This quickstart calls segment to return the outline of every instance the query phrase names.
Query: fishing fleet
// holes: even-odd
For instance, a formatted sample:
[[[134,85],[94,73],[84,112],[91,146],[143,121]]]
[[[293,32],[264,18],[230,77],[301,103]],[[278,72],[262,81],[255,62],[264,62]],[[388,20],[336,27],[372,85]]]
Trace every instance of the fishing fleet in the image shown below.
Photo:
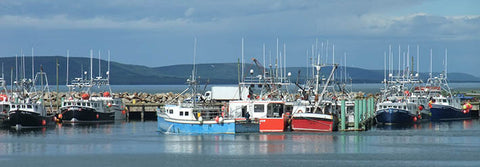
[[[335,61],[335,46],[322,42],[319,48],[317,40],[311,48],[311,52],[307,51],[307,70],[302,83],[300,79],[302,72],[298,71],[296,82],[286,67],[286,44],[283,45],[283,51],[279,51],[279,46],[277,38],[277,54],[274,62],[270,51],[268,66],[265,44],[263,46],[263,62],[256,58],[252,58],[251,68],[247,70],[244,66],[244,42],[242,38],[242,62],[238,64],[238,86],[214,86],[212,90],[200,89],[201,82],[196,69],[196,52],[197,42],[195,38],[193,53],[193,66],[190,77],[186,78],[187,87],[183,92],[163,104],[159,104],[156,110],[157,131],[168,134],[224,134],[247,133],[278,133],[290,131],[301,132],[327,132],[351,130],[363,130],[358,126],[359,122],[383,125],[408,125],[431,121],[448,121],[478,118],[478,111],[473,109],[470,99],[452,93],[447,81],[447,50],[445,50],[445,71],[436,75],[430,70],[429,78],[422,81],[419,70],[419,46],[417,46],[417,68],[413,71],[414,57],[410,55],[410,46],[402,54],[400,45],[398,55],[398,70],[394,70],[394,55],[391,47],[384,54],[384,79],[378,95],[368,95],[352,91],[351,86],[352,79],[346,73],[346,52],[343,66]],[[56,108],[44,101],[43,97],[50,96],[47,74],[42,69],[34,75],[33,50],[32,48],[32,79],[25,76],[25,66],[22,61],[20,72],[12,82],[11,89],[6,88],[7,83],[2,74],[0,81],[2,88],[0,96],[0,124],[14,129],[47,127],[56,123],[86,123],[113,122],[126,119],[127,109],[122,99],[114,96],[110,87],[110,52],[108,52],[108,69],[104,76],[101,72],[100,50],[98,54],[99,58],[98,76],[93,76],[93,50],[90,51],[90,72],[81,70],[81,76],[68,80],[69,54],[67,50],[67,78],[66,85],[69,90],[66,97],[62,97]],[[332,62],[327,61],[330,54]],[[432,50],[430,56],[432,60]]]

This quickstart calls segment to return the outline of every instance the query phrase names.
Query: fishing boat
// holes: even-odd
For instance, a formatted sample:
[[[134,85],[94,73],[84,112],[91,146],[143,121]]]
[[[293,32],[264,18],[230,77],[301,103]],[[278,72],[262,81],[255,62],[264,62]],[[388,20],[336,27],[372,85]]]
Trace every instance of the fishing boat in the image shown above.
[[[228,117],[221,109],[221,108],[206,100],[207,99],[197,92],[198,88],[198,82],[196,76],[196,68],[195,64],[196,50],[196,40],[195,38],[194,47],[194,62],[191,77],[186,81],[190,86],[186,89],[174,99],[169,101],[162,107],[157,110],[157,130],[167,134],[231,134],[235,133],[236,126],[235,119]],[[189,90],[191,91],[190,96],[184,100],[179,100],[178,98]]]
[[[103,78],[100,71],[101,67],[99,66],[99,76],[93,78],[92,67],[90,71],[90,78],[85,77],[88,72],[82,73],[81,78],[75,78],[70,82],[66,82],[69,89],[69,97],[66,99],[62,99],[60,110],[60,112],[57,116],[58,119],[66,123],[80,123],[103,122],[113,122],[116,120],[124,120],[126,116],[123,103],[120,98],[114,98],[110,92],[112,92],[109,82],[110,74],[110,63],[108,63],[108,70],[106,73],[107,77]],[[96,88],[98,88],[99,93],[95,96],[92,96],[92,88]],[[93,60],[93,51],[91,51],[91,67]],[[100,65],[100,57],[99,59],[99,63]],[[66,80],[68,81],[68,75]]]
[[[238,85],[240,90],[239,94],[244,94],[240,91],[247,91],[246,97],[243,97],[239,100],[230,101],[228,105],[229,114],[235,118],[240,119],[244,119],[244,118],[258,121],[258,131],[263,132],[283,132],[288,130],[288,115],[291,114],[292,105],[289,101],[289,95],[287,89],[290,84],[288,78],[292,74],[287,72],[284,68],[265,68],[257,59],[253,58],[252,60],[258,70],[255,74],[254,68],[250,69],[249,74],[241,74],[242,78]],[[279,69],[282,69],[283,72],[279,72]],[[278,64],[274,66],[278,67]]]
[[[319,78],[321,69],[327,65],[316,64],[315,67],[316,70],[315,79],[313,79],[312,86],[307,86],[314,91],[310,95],[306,95],[307,98],[299,99],[293,106],[293,112],[291,120],[291,127],[293,131],[299,131],[322,132],[328,132],[335,131],[337,127],[338,122],[337,111],[337,101],[336,97],[333,93],[328,91],[328,87],[332,86],[331,81],[336,69],[337,69],[337,65],[335,64],[331,66],[332,68],[328,78],[321,86]],[[323,87],[321,93],[319,90],[320,86]],[[304,88],[300,88],[304,91]]]
[[[418,122],[421,120],[425,120],[421,113],[424,108],[423,105],[426,101],[422,94],[418,94],[421,92],[416,92],[412,95],[413,89],[417,84],[421,83],[418,72],[415,75],[414,72],[409,70],[409,60],[406,65],[404,60],[404,69],[402,70],[399,62],[398,71],[398,75],[393,75],[393,54],[390,46],[389,57],[389,68],[388,77],[387,79],[386,56],[387,56],[385,52],[385,77],[383,81],[385,87],[381,90],[382,94],[376,105],[377,109],[375,113],[376,122],[379,124],[393,125],[394,124],[410,124]],[[404,59],[409,56],[409,47],[407,53],[403,53]],[[399,61],[401,56],[399,45]],[[417,58],[418,56],[418,48],[417,50]],[[417,72],[419,67],[417,65]]]
[[[418,88],[427,92],[428,102],[428,107],[430,110],[431,115],[430,120],[433,121],[444,121],[455,120],[472,119],[472,112],[470,112],[472,107],[468,100],[462,106],[462,101],[461,97],[453,95],[447,81],[447,62],[448,60],[447,49],[445,49],[445,63],[444,72],[440,73],[438,77],[433,77],[432,66],[432,50],[430,50],[430,76],[426,83],[427,84],[423,87]]]
[[[10,102],[10,109],[8,113],[8,117],[6,121],[5,121],[8,126],[13,127],[18,129],[23,128],[27,128],[44,127],[48,125],[52,125],[55,123],[53,115],[47,114],[47,109],[44,103],[43,98],[45,94],[49,95],[49,90],[48,81],[46,73],[42,70],[37,73],[33,80],[24,78],[19,81],[15,81],[16,90],[13,93],[13,97],[14,101]],[[36,84],[40,84],[42,86],[37,90]],[[50,110],[52,107],[50,103]]]
[[[426,86],[420,89],[425,89],[428,94],[429,99],[428,106],[430,110],[431,114],[430,121],[445,121],[456,120],[471,119],[472,116],[470,111],[472,107],[469,102],[465,102],[462,104],[461,98],[457,96],[453,96],[453,95],[448,85],[446,78],[441,73],[440,77],[429,78]],[[448,96],[444,96],[442,92],[446,93]]]
[[[0,126],[4,126],[6,124],[4,124],[8,117],[8,113],[10,109],[10,105],[11,101],[9,93],[7,89],[6,88],[6,82],[3,77],[4,76],[2,72],[2,76],[0,79],[0,84],[2,88],[2,90],[0,96]]]

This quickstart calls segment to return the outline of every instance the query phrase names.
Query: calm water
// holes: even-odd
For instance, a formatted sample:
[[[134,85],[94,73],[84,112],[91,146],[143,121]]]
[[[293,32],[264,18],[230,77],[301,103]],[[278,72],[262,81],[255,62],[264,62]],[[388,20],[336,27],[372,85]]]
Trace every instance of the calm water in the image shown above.
[[[41,129],[28,129],[19,131],[6,129],[0,129],[0,166],[59,166],[63,167],[106,166],[118,167],[123,166],[194,166],[198,167],[209,166],[227,166],[231,167],[260,166],[391,166],[480,166],[480,120],[475,120],[450,122],[428,123],[405,127],[377,127],[365,132],[302,133],[237,134],[233,135],[166,135],[156,132],[156,122],[121,122],[106,124],[73,125],[69,124],[59,125]],[[144,86],[112,86],[113,92],[146,92],[150,93],[169,92],[181,92],[186,86],[180,85]],[[451,84],[452,88],[467,90],[479,90],[479,84],[475,83]],[[381,84],[355,84],[354,89],[360,89],[365,92],[369,90],[378,90]]]
[[[377,127],[365,132],[302,133],[237,134],[233,135],[166,135],[156,132],[156,122],[127,122],[107,124],[75,125],[57,125],[49,128],[24,130],[19,131],[4,129],[0,131],[0,166],[116,166],[214,166],[227,165],[232,167],[243,166],[373,166],[480,166],[480,120],[475,120],[450,122],[428,123],[406,127]]]

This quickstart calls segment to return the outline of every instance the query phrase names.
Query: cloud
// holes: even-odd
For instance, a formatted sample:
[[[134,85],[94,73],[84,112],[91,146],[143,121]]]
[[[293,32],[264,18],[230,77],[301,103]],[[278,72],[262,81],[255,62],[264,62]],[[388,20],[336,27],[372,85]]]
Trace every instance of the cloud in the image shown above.
[[[187,9],[184,14],[186,16],[184,17],[188,17],[192,16],[195,10],[195,9],[190,7],[190,8]]]

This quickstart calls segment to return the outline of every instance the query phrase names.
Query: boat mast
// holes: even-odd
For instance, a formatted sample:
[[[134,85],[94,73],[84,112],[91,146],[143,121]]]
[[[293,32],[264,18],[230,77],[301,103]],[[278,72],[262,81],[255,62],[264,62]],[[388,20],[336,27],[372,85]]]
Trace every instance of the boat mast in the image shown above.
[[[417,76],[420,72],[419,67],[419,58],[420,60],[419,53],[419,45],[417,45]]]
[[[192,95],[194,99],[191,100],[193,100],[194,108],[196,105],[196,97],[197,99],[196,94],[197,93],[196,86],[195,76],[196,68],[196,51],[197,43],[197,39],[195,36],[194,41],[194,55],[193,62],[192,77],[191,81],[192,91]],[[243,45],[243,37],[242,39],[242,47]]]
[[[445,75],[444,73],[445,79],[447,79],[447,75],[448,71],[447,70],[448,56],[448,51],[446,47],[445,52]]]
[[[242,82],[244,82],[244,39],[242,36],[242,40],[241,47],[242,45],[241,58],[242,56],[241,60],[242,58],[241,62],[242,66],[241,64],[241,72]],[[196,45],[196,37],[195,39],[195,47]],[[194,49],[195,51],[195,48]]]
[[[99,48],[98,53],[98,57],[99,55],[98,61],[99,69],[98,73],[98,77],[101,77],[101,51]]]
[[[92,84],[93,81],[93,51],[91,48],[90,53],[90,80]]]
[[[265,55],[266,57],[265,48],[265,43],[263,43],[263,69],[264,67],[263,71],[263,75],[262,73],[264,80],[266,76],[266,75],[265,72],[266,74],[265,70],[266,66],[265,65]]]
[[[66,85],[68,85],[69,79],[69,51],[67,48],[67,58],[66,67],[67,65],[66,74]],[[83,73],[83,72],[84,71],[80,72]]]
[[[110,50],[108,50],[108,61],[107,76],[108,82],[109,84],[110,74],[110,61],[111,63],[110,56]]]
[[[433,74],[432,63],[432,50],[430,47],[430,77],[431,79]]]
[[[34,49],[32,46],[32,75],[31,73],[32,77],[32,81],[34,78],[34,74],[35,76],[34,71]]]

